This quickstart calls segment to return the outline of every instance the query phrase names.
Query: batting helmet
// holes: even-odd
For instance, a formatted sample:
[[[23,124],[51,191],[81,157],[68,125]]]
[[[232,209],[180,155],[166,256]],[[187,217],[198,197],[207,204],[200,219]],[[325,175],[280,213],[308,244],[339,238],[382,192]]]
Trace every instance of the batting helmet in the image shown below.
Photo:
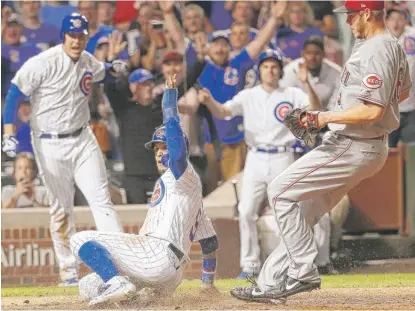
[[[281,56],[276,50],[268,49],[267,49],[260,54],[258,60],[259,60],[258,65],[258,70],[264,60],[272,59],[276,60],[280,67],[281,72],[281,76],[282,78],[283,70],[283,60]]]
[[[164,125],[157,128],[156,129],[152,136],[152,140],[148,142],[145,144],[145,148],[150,149],[154,149],[154,144],[158,142],[165,143],[166,143],[165,128],[165,126]]]
[[[88,35],[88,21],[86,17],[77,13],[73,13],[73,14],[65,16],[62,21],[61,31],[60,33],[61,39],[63,39],[65,33],[72,33],[70,32],[78,33],[82,33],[86,35]]]

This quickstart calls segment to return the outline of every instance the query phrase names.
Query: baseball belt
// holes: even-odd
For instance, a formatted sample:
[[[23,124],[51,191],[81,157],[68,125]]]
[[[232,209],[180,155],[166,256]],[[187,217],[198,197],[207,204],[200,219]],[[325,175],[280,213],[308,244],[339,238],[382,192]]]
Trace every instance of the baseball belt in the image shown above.
[[[46,139],[62,139],[66,138],[75,137],[79,136],[81,134],[85,127],[82,127],[70,133],[61,134],[49,133],[44,133],[40,134],[39,138]]]
[[[254,152],[269,153],[280,153],[287,152],[288,150],[286,146],[279,146],[267,148],[259,147],[251,147],[249,146],[248,148],[249,150]]]

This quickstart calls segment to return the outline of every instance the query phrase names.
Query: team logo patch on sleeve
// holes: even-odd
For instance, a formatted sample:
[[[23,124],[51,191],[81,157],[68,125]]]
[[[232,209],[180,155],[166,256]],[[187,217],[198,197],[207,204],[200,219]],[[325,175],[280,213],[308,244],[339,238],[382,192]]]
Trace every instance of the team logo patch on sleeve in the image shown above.
[[[363,80],[363,84],[368,88],[372,89],[376,89],[381,87],[383,82],[380,76],[376,74],[370,74],[366,76],[365,76]]]
[[[161,178],[159,178],[154,187],[154,189],[149,204],[152,208],[153,207],[159,204],[163,198],[165,194],[165,186]]]
[[[274,111],[274,114],[277,120],[282,123],[286,114],[291,110],[293,109],[293,105],[291,103],[287,102],[280,102],[276,107]]]
[[[91,88],[91,85],[93,76],[92,72],[85,72],[81,79],[80,84],[80,88],[83,94],[86,96],[88,95]]]

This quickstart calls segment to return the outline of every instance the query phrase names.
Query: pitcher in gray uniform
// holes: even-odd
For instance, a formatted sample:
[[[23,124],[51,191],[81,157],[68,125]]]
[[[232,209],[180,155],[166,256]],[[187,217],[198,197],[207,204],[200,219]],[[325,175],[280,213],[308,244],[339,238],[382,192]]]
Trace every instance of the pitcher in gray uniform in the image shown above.
[[[328,125],[330,130],[325,136],[322,144],[295,162],[272,181],[267,190],[270,204],[274,211],[282,241],[264,264],[257,282],[251,287],[239,287],[232,290],[231,295],[243,300],[271,303],[282,303],[287,296],[320,288],[321,278],[314,263],[317,251],[310,227],[323,215],[332,209],[347,192],[363,180],[372,176],[381,170],[388,156],[387,135],[399,126],[399,103],[408,98],[411,85],[408,63],[404,51],[395,38],[386,31],[384,21],[384,1],[346,1],[344,6],[334,11],[347,14],[347,21],[357,39],[365,39],[364,43],[354,48],[350,58],[345,64],[341,78],[340,90],[334,111],[310,112],[318,122],[318,129]]]

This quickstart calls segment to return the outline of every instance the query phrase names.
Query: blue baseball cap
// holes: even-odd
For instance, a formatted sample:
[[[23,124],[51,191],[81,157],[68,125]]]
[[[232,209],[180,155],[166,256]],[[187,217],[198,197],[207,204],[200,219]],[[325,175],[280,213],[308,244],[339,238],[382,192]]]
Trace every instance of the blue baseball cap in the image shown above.
[[[149,80],[153,80],[153,76],[151,72],[145,69],[141,68],[139,68],[132,72],[129,77],[129,83],[143,83]]]
[[[226,32],[224,31],[214,31],[208,38],[208,42],[211,43],[219,39],[223,39],[227,41],[230,45],[230,41]]]

